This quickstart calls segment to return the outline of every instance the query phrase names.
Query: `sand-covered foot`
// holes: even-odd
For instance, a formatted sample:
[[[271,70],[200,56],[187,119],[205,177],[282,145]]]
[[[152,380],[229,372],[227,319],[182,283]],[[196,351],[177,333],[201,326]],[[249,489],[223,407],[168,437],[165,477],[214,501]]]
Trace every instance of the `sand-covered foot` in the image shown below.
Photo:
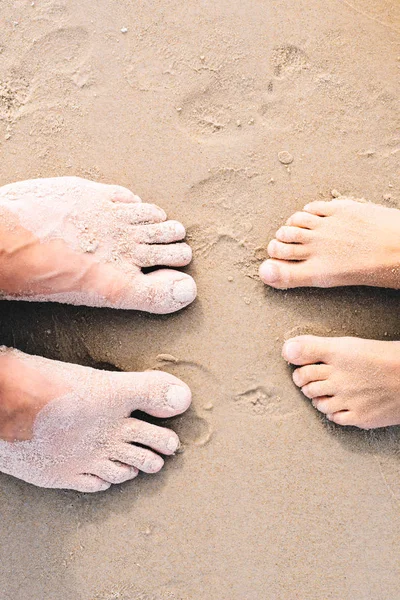
[[[400,424],[400,342],[385,342],[346,337],[340,338],[328,338],[312,336],[298,336],[287,341],[283,348],[283,356],[289,363],[299,366],[293,373],[293,379],[296,385],[300,387],[305,396],[311,399],[314,406],[332,421],[340,425],[350,425],[365,429],[369,429]]]
[[[268,252],[271,258],[260,265],[260,276],[263,282],[273,287],[282,289],[298,287],[330,287],[356,285],[365,285],[400,289],[400,210],[342,197],[328,202],[318,201],[307,204],[302,211],[291,216],[283,227],[278,230],[275,239],[269,243]]]
[[[102,184],[74,177],[62,177],[24,181],[0,187],[0,293],[3,298],[11,299],[60,302],[72,304],[142,310],[154,313],[169,313],[179,310],[192,302],[196,295],[196,286],[191,276],[172,269],[159,269],[145,275],[141,268],[158,266],[183,267],[191,261],[192,253],[190,247],[184,242],[185,229],[181,223],[167,219],[165,212],[154,204],[144,203],[128,189],[119,186]]]
[[[84,492],[104,491],[112,485],[135,478],[140,470],[149,473],[156,473],[162,468],[164,461],[160,454],[173,455],[179,446],[178,436],[172,431],[131,417],[132,412],[138,410],[160,418],[170,417],[184,412],[192,402],[189,387],[174,376],[163,372],[125,373],[101,371],[24,354],[16,350],[0,346],[0,470],[28,482],[42,487],[72,489]]]

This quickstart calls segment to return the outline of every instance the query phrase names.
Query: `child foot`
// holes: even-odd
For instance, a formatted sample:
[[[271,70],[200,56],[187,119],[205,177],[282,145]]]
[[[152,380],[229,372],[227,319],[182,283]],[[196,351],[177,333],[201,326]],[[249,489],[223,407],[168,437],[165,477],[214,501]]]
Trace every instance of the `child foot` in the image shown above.
[[[268,252],[271,258],[260,265],[260,276],[263,282],[275,288],[314,287],[330,287],[354,285],[365,285],[400,289],[400,210],[369,203],[358,202],[344,197],[327,202],[317,201],[306,205],[303,210],[292,215],[283,227],[277,231],[276,238],[268,245]]]
[[[341,425],[350,425],[365,429],[369,429],[400,424],[400,342],[385,342],[346,337],[342,338],[327,338],[311,336],[300,336],[288,340],[283,346],[283,357],[290,363],[301,367],[293,372],[294,383],[300,387],[305,396],[311,399],[314,406],[332,421]]]
[[[177,221],[168,221],[165,212],[155,205],[142,203],[140,199],[127,189],[119,186],[101,184],[74,177],[31,180],[0,187],[0,292],[3,298],[21,300],[52,301],[72,304],[143,310],[154,313],[169,313],[179,310],[192,302],[196,295],[196,285],[189,275],[170,269],[160,269],[144,275],[141,268],[154,266],[183,267],[191,261],[192,254],[189,246],[181,242],[185,236],[185,228]]]
[[[156,417],[167,418],[184,412],[191,403],[191,393],[186,384],[170,374],[162,372],[124,373],[101,371],[24,354],[16,350],[0,347],[0,470],[30,483],[43,487],[72,489],[84,492],[104,491],[112,484],[122,483],[137,476],[139,470],[149,473],[157,473],[162,467],[164,462],[159,453],[172,456],[179,446],[178,437],[173,431],[150,424],[130,416],[133,411],[140,410]]]

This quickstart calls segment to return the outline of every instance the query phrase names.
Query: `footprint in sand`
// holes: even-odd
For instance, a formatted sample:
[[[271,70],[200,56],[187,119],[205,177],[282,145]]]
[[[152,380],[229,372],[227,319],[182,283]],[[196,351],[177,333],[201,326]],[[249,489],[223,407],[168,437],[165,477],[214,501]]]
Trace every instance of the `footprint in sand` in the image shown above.
[[[218,219],[216,215],[220,216],[222,221],[226,220],[226,216],[229,215],[230,223],[233,218],[234,227],[241,226],[243,231],[251,224],[254,214],[249,208],[252,199],[259,189],[257,178],[259,174],[246,169],[220,168],[202,180],[195,183],[191,186],[187,195],[187,202],[201,209],[202,217],[202,222],[215,223]]]
[[[283,45],[274,47],[271,56],[271,64],[273,69],[273,73],[276,78],[290,77],[291,76],[297,75],[310,68],[310,62],[306,53],[299,48],[293,45]]]
[[[10,74],[0,81],[0,120],[11,124],[18,116],[22,107],[25,103],[28,96],[29,86],[29,82],[22,76],[17,75],[13,73],[14,74]]]
[[[190,225],[187,229],[188,239],[194,252],[195,257],[207,257],[216,250],[224,254],[229,263],[237,265],[245,271],[246,275],[258,279],[259,249],[252,235],[253,222],[257,215],[261,218],[263,214],[263,207],[261,203],[257,212],[251,211],[248,206],[252,206],[252,199],[259,194],[259,173],[245,169],[221,168],[191,186],[187,195],[186,200],[190,206],[196,206],[201,216],[201,224]]]
[[[89,43],[89,35],[87,30],[82,27],[64,27],[53,31],[34,41],[31,46],[22,59],[20,66],[21,70],[31,73],[33,81],[37,81],[44,78],[48,81],[53,79],[60,75],[73,76],[76,72],[89,57],[91,51]]]
[[[178,109],[181,129],[198,141],[207,142],[238,138],[242,134],[251,130],[257,123],[258,115],[262,116],[270,112],[271,106],[279,109],[279,105],[282,101],[282,95],[276,89],[276,82],[292,78],[304,72],[310,68],[310,61],[307,55],[302,49],[292,45],[280,45],[273,48],[271,54],[270,61],[273,78],[266,81],[264,93],[260,90],[260,79],[254,79],[225,66],[221,66],[214,75],[203,80],[201,85],[182,100]]]
[[[298,130],[304,127],[304,116],[301,111],[301,107],[304,101],[304,94],[313,94],[314,86],[309,75],[309,81],[301,86],[293,84],[297,78],[311,72],[311,61],[305,52],[299,47],[292,45],[278,45],[273,48],[270,57],[270,65],[273,76],[267,85],[259,103],[258,112],[261,117],[263,125],[269,129],[289,135],[294,129]],[[298,106],[298,117],[292,110]],[[287,117],[290,110],[290,118]]]
[[[124,59],[125,66],[123,72],[124,77],[128,84],[135,90],[146,92],[159,92],[165,89],[173,89],[176,84],[175,80],[176,64],[183,58],[176,53],[176,48],[169,46],[156,46],[152,44],[145,44],[141,46],[138,43],[134,48]]]
[[[287,399],[280,394],[278,389],[268,384],[263,385],[253,386],[234,396],[234,406],[243,412],[250,413],[259,416],[265,416],[271,418],[280,418],[291,416],[299,411],[295,407],[291,405]]]
[[[257,105],[254,80],[237,74],[223,76],[219,75],[210,79],[205,85],[201,86],[183,99],[179,107],[179,121],[181,129],[199,142],[207,142],[219,140],[230,136],[236,137],[243,132],[254,126]]]
[[[89,77],[86,71],[87,60],[90,55],[89,34],[83,27],[66,27],[51,32],[38,39],[33,41],[30,48],[21,59],[20,64],[13,68],[9,73],[5,73],[0,83],[0,120],[8,124],[8,130],[17,122],[20,117],[33,113],[33,133],[42,132],[43,118],[47,123],[47,128],[50,134],[58,133],[63,128],[63,121],[60,116],[51,111],[57,104],[56,100],[49,106],[49,87],[53,98],[65,99],[65,89],[60,84],[60,78],[65,78],[75,83],[78,87],[82,87]]]

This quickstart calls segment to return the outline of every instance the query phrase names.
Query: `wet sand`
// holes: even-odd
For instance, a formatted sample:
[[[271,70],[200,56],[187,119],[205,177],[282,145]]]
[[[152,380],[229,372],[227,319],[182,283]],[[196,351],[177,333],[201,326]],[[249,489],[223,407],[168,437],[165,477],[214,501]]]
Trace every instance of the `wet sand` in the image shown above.
[[[191,411],[169,423],[182,437],[184,451],[169,461],[160,475],[144,476],[99,495],[39,489],[1,474],[0,478],[1,600],[174,600],[385,600],[399,598],[400,427],[371,432],[337,428],[323,420],[291,382],[290,369],[279,356],[283,341],[294,332],[400,339],[399,292],[366,288],[278,291],[265,288],[256,275],[271,235],[290,214],[312,199],[330,199],[332,190],[400,208],[400,141],[399,122],[400,4],[394,0],[288,0],[196,1],[155,0],[150,2],[66,0],[2,1],[0,12],[0,184],[35,177],[72,174],[129,187],[145,201],[157,203],[186,226],[195,257],[187,271],[197,279],[200,298],[179,314],[164,316],[43,304],[0,303],[1,341],[25,351],[72,362],[122,370],[164,369],[190,384],[194,397]],[[279,161],[280,152],[289,152],[294,160],[288,165]]]

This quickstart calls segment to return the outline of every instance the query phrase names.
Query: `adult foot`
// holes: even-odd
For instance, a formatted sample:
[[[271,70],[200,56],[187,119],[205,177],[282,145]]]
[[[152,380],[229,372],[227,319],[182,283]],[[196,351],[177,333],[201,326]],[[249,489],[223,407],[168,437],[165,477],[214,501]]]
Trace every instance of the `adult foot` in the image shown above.
[[[124,373],[101,371],[24,354],[16,350],[0,347],[0,470],[40,487],[73,489],[83,492],[104,491],[112,485],[137,477],[139,470],[149,473],[157,473],[162,467],[164,462],[159,453],[173,455],[180,444],[174,431],[153,425],[130,416],[133,411],[140,410],[156,417],[167,418],[184,412],[191,403],[191,393],[186,384],[170,374],[162,372]]]
[[[144,203],[130,191],[120,186],[102,184],[74,177],[31,180],[12,184],[0,188],[0,293],[3,298],[24,300],[51,301],[74,304],[141,310],[154,313],[169,313],[179,310],[192,302],[196,295],[196,285],[189,275],[170,269],[160,269],[144,275],[141,268],[157,266],[182,267],[190,263],[192,255],[190,247],[181,241],[185,236],[185,228],[177,221],[168,221],[165,212],[155,205]]]
[[[260,276],[263,282],[273,287],[282,289],[298,287],[330,287],[354,285],[365,285],[400,289],[400,210],[342,197],[328,202],[318,201],[306,205],[303,210],[292,215],[283,227],[278,230],[275,239],[270,242],[268,250],[271,259],[265,261],[260,267]]]
[[[291,364],[301,366],[292,373],[295,384],[300,387],[305,396],[311,399],[314,406],[332,421],[340,425],[351,425],[364,429],[368,429],[400,424],[400,342],[385,342],[346,337],[342,338],[329,338],[310,336],[298,336],[287,341],[283,348],[283,357]]]

